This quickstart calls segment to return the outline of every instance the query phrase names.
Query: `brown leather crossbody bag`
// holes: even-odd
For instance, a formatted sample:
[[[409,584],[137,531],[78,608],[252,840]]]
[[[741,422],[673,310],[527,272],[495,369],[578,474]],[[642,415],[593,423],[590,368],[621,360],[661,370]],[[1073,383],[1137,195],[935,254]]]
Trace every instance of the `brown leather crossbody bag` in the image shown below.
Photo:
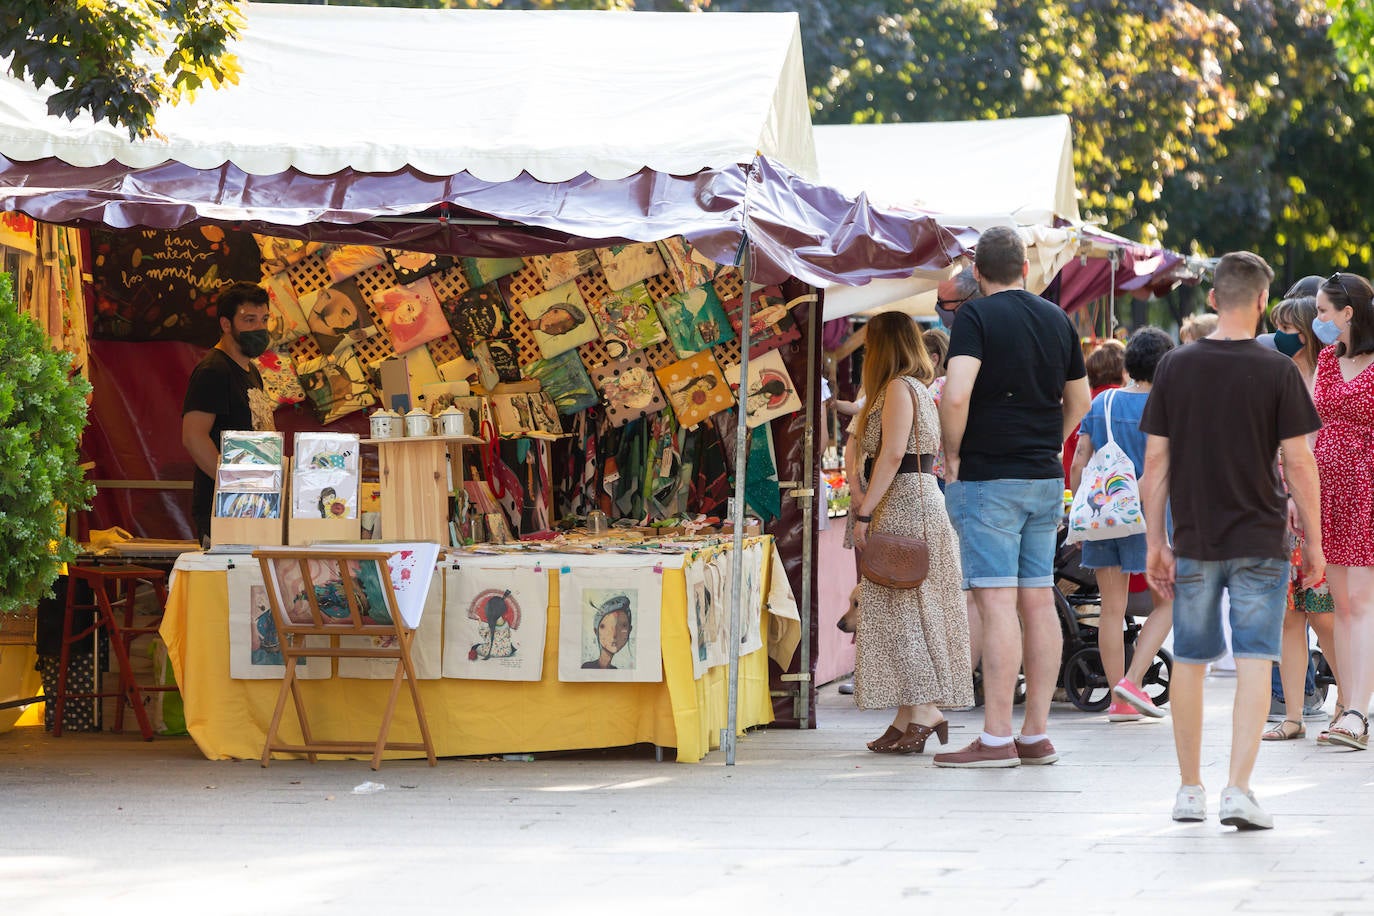
[[[870,533],[861,555],[860,570],[862,576],[879,585],[895,589],[918,588],[929,574],[929,552],[926,535],[928,531],[925,511],[922,511],[923,533],[919,536],[908,536],[882,532]],[[909,383],[904,380],[913,408],[913,425],[919,443],[919,405]],[[924,503],[924,473],[918,476],[918,491]],[[882,507],[881,501],[874,514]],[[878,452],[881,454],[881,438]]]

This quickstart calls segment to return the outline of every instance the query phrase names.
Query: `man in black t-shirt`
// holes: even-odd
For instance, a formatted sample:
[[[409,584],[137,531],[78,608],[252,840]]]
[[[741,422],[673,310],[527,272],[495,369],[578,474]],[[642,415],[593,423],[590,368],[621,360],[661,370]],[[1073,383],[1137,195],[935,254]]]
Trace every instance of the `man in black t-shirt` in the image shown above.
[[[1063,510],[1062,443],[1086,413],[1091,402],[1082,353],[1074,326],[1059,307],[1023,289],[1029,267],[1020,237],[1013,228],[996,227],[983,233],[977,244],[974,269],[984,297],[961,305],[954,320],[941,411],[949,515],[959,535],[964,588],[972,591],[982,626],[982,660],[985,713],[984,732],[965,749],[934,756],[937,767],[1004,767],[1052,764],[1059,758],[1047,735],[1048,714],[1061,663],[1062,633],[1053,598],[1055,541]],[[1024,662],[1027,692],[1021,735],[1013,739],[1012,712],[1015,681]]]
[[[1248,252],[1226,254],[1217,264],[1209,302],[1220,318],[1212,335],[1167,354],[1159,364],[1139,428],[1149,435],[1141,491],[1147,526],[1147,579],[1160,594],[1173,597],[1174,657],[1170,701],[1181,780],[1173,812],[1175,821],[1205,820],[1206,796],[1199,780],[1204,668],[1227,651],[1221,624],[1221,592],[1228,592],[1236,678],[1229,783],[1220,796],[1221,823],[1248,829],[1272,828],[1272,819],[1257,803],[1248,787],[1269,705],[1271,664],[1278,661],[1289,580],[1285,499],[1274,461],[1281,448],[1284,474],[1304,531],[1304,582],[1319,583],[1324,575],[1317,470],[1306,436],[1321,426],[1303,380],[1292,360],[1253,341],[1255,328],[1265,311],[1273,272],[1261,257]],[[1162,524],[1167,499],[1175,524],[1172,547]]]
[[[183,404],[182,443],[197,465],[193,485],[193,517],[197,538],[204,543],[209,534],[215,475],[219,460],[220,436],[224,430],[273,430],[273,405],[263,389],[262,376],[250,360],[262,354],[268,346],[268,293],[260,287],[249,283],[235,283],[220,292],[215,306],[222,337],[192,372]]]

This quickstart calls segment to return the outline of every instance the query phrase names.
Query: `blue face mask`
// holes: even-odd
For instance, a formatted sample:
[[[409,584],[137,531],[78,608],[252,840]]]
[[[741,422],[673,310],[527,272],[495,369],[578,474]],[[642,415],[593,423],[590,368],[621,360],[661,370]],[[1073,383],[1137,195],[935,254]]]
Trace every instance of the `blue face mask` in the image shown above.
[[[1342,331],[1331,321],[1323,320],[1316,316],[1312,322],[1311,326],[1314,333],[1324,346],[1336,343]]]
[[[1276,331],[1274,335],[1275,348],[1282,354],[1291,358],[1301,350],[1303,345],[1300,334]]]

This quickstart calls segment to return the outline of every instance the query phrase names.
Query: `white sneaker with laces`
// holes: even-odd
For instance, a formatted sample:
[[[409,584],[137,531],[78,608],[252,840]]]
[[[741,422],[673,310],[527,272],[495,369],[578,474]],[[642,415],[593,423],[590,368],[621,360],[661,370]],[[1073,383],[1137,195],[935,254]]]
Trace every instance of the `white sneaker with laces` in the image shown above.
[[[1224,789],[1221,796],[1220,809],[1220,819],[1222,824],[1236,827],[1241,830],[1273,829],[1273,818],[1258,805],[1253,792],[1232,786]]]
[[[1172,820],[1183,822],[1199,822],[1206,820],[1206,798],[1204,786],[1198,785],[1184,785],[1178,789],[1172,813]]]

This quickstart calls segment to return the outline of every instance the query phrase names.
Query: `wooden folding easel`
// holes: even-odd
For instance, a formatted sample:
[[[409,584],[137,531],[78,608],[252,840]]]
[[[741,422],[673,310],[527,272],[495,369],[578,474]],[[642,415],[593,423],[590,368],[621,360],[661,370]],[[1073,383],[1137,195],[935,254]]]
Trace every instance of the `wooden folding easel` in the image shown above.
[[[272,613],[278,631],[286,672],[267,734],[261,762],[266,767],[273,751],[304,753],[313,764],[320,753],[337,754],[372,752],[371,769],[378,770],[384,750],[424,751],[430,766],[436,766],[436,757],[419,690],[411,650],[416,631],[404,626],[384,555],[375,550],[352,548],[333,549],[263,548],[252,553],[260,562]],[[396,667],[391,690],[375,742],[315,739],[311,731],[296,672],[298,659],[309,657],[395,659]],[[379,564],[378,575],[392,622],[386,625],[365,621],[360,606],[361,587],[349,567],[349,561]],[[323,561],[338,570],[349,613],[347,618],[327,617],[321,610],[310,569],[311,561]],[[310,622],[294,622],[285,611],[290,597],[281,595],[273,566],[276,561],[298,564],[311,614]],[[408,684],[423,743],[399,743],[386,741],[402,682]],[[300,745],[283,744],[276,738],[289,694],[294,703],[303,739]],[[367,645],[341,647],[340,638],[347,636],[367,637]],[[397,637],[394,647],[373,645],[372,637]],[[328,645],[308,646],[308,637],[327,637]]]

